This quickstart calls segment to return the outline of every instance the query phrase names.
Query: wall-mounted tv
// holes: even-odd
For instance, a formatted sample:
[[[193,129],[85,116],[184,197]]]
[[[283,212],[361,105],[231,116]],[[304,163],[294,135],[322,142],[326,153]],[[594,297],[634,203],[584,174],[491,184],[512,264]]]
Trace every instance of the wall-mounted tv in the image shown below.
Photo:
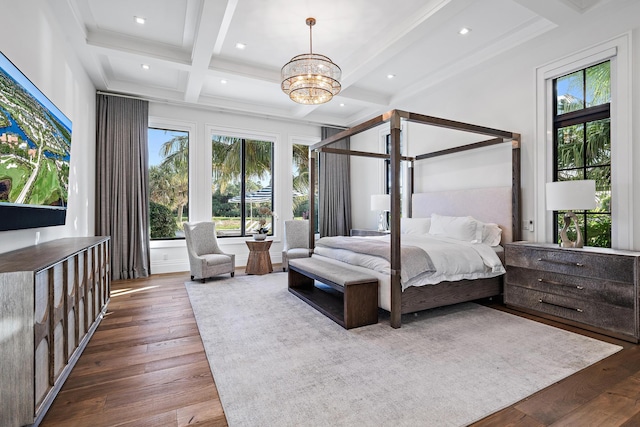
[[[65,224],[69,182],[69,171],[72,127],[71,122],[47,97],[0,52],[0,231],[60,225]]]

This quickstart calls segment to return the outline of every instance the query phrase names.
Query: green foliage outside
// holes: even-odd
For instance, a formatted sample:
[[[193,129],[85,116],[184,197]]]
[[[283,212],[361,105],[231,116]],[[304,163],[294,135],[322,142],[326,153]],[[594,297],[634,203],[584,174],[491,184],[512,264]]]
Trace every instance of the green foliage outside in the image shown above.
[[[188,134],[184,132],[177,132],[182,135],[175,135],[162,144],[159,153],[163,160],[160,165],[153,165],[149,169],[150,202],[163,207],[170,212],[173,223],[173,227],[168,227],[163,223],[154,226],[153,220],[155,218],[150,216],[151,234],[151,239],[170,239],[180,237],[176,234],[182,227],[182,223],[188,219],[188,196],[189,192],[188,171]],[[164,221],[165,217],[160,215],[159,220]],[[159,230],[163,230],[167,234],[162,234]]]
[[[258,191],[271,182],[273,143],[267,141],[245,140],[239,138],[223,136],[212,136],[212,219],[221,235],[240,236],[243,204],[230,202],[233,197],[237,200],[241,192],[241,154],[244,150],[245,159],[245,190],[247,194]],[[175,238],[181,227],[181,222],[188,220],[188,133],[184,135],[174,136],[163,143],[160,152],[162,163],[149,167],[150,200],[157,205],[161,205],[171,212],[177,228],[154,226],[152,218],[152,239],[160,239]],[[293,181],[294,193],[293,202],[294,218],[308,218],[308,147],[303,145],[293,145]],[[246,228],[248,234],[259,223],[260,217],[257,212],[262,208],[272,210],[271,201],[263,201],[245,204]],[[269,224],[273,219],[271,214],[266,220]],[[163,229],[166,234],[160,233],[157,229]]]
[[[150,235],[151,239],[158,239],[167,238],[167,236],[174,236],[178,228],[173,212],[167,206],[150,201],[149,205],[150,227]]]
[[[596,208],[586,214],[577,212],[579,222],[585,236],[585,246],[611,247],[611,144],[610,117],[566,126],[557,130],[556,141],[557,152],[556,163],[558,181],[591,179],[596,181]],[[557,109],[559,115],[609,103],[611,98],[610,87],[610,62],[605,62],[571,74],[557,79]],[[558,212],[557,234],[563,226],[563,212]],[[570,238],[575,240],[576,236],[575,229],[568,232]],[[565,88],[567,93],[561,93],[559,87]]]

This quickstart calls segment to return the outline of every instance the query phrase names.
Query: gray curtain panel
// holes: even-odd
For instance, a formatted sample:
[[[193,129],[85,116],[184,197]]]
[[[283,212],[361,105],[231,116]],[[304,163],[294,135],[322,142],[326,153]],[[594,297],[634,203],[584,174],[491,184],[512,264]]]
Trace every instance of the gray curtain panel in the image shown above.
[[[96,235],[111,236],[111,272],[113,280],[148,277],[150,270],[148,203],[148,101],[99,94],[97,96],[96,149]]]
[[[349,236],[351,227],[351,204],[350,181],[350,156],[338,154],[321,152],[319,158],[319,171],[318,176],[319,190],[319,230],[320,236]],[[341,129],[322,127],[321,132],[322,140],[339,132]],[[331,148],[349,149],[349,137],[330,145]]]

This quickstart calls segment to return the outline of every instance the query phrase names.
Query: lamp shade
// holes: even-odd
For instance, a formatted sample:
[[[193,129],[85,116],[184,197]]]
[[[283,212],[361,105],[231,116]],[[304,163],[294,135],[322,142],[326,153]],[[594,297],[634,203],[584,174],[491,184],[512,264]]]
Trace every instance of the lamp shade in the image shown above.
[[[390,211],[390,194],[376,194],[371,196],[371,211]]]
[[[546,185],[546,206],[547,210],[559,211],[578,210],[590,210],[596,208],[595,191],[595,180],[572,180],[570,181],[548,182]]]

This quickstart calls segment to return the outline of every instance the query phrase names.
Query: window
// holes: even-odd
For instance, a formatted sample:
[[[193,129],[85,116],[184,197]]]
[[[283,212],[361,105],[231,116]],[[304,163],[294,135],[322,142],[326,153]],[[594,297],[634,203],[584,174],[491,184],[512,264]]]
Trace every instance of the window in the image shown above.
[[[301,144],[292,144],[292,175],[293,197],[292,203],[294,219],[309,219],[309,146]]]
[[[575,212],[585,235],[585,246],[611,247],[611,230],[612,226],[611,203],[612,186],[611,175],[611,107],[610,60],[554,79],[553,86],[555,103],[553,120],[554,132],[554,181],[592,179],[596,181],[597,208],[592,211]],[[559,231],[562,227],[563,212],[554,212],[554,241],[558,240]]]
[[[273,179],[273,143],[269,141],[263,141],[223,135],[212,135],[212,220],[216,222],[217,236],[245,236],[253,234],[263,227],[267,229],[269,234],[273,235],[273,193],[272,189]]]
[[[149,180],[149,190],[150,239],[154,240],[183,238],[181,227],[182,222],[188,220],[189,170],[188,154],[189,144],[189,132],[154,128],[148,128]]]

